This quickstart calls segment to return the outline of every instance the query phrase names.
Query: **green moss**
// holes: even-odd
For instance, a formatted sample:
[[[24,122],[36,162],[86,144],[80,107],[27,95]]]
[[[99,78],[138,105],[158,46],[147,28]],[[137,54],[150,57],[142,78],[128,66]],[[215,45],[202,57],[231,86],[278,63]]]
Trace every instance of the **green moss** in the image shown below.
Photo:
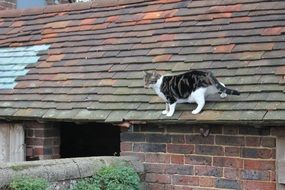
[[[20,171],[30,168],[39,166],[37,165],[30,165],[24,164],[26,165],[12,165],[11,168],[12,170],[16,171]]]
[[[45,190],[47,189],[49,185],[47,181],[43,179],[38,178],[24,177],[18,177],[14,179],[13,179],[10,184],[9,186],[11,189],[12,190]]]

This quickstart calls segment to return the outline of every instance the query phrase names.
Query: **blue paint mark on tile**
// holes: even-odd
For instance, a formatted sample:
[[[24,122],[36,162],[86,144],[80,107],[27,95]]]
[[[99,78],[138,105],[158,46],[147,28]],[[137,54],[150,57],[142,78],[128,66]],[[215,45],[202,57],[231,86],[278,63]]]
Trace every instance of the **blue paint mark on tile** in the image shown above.
[[[51,46],[49,45],[37,45],[35,46],[20,47],[10,48],[0,48],[0,89],[13,89],[16,85],[17,83],[15,82],[18,76],[24,76],[28,73],[29,69],[25,69],[28,65],[37,63],[40,57],[39,58],[38,53],[41,51],[49,50],[47,49]]]

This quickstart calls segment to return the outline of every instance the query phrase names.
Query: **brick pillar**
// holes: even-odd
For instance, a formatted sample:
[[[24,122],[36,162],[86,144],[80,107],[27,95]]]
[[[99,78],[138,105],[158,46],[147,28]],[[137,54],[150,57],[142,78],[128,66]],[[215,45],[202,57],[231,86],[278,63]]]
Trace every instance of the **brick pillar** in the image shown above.
[[[26,155],[26,159],[29,160],[37,160],[52,159],[59,158],[60,156],[60,129],[56,127],[52,124],[45,123],[31,122],[26,122],[24,125],[25,133]]]

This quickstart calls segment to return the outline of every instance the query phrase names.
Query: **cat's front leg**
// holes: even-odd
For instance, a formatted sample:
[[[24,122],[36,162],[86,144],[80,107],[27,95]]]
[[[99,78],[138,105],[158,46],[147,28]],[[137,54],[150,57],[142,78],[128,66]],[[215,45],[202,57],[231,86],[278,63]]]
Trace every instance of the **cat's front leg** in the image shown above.
[[[201,88],[197,90],[191,95],[194,100],[197,104],[197,105],[196,109],[192,111],[192,114],[196,114],[200,113],[203,108],[205,104],[205,94],[206,90],[205,88]]]
[[[175,111],[175,108],[177,103],[175,102],[176,103],[169,104],[169,110],[167,114],[165,115],[168,117],[174,116],[173,115]]]
[[[166,104],[166,108],[163,112],[162,110],[162,114],[166,115],[169,111],[169,105],[166,101],[165,106]]]

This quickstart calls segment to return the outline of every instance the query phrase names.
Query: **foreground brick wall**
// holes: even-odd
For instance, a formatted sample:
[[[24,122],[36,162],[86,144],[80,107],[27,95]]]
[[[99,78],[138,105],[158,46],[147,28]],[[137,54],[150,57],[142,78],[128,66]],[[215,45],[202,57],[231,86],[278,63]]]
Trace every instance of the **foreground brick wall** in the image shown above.
[[[60,156],[60,131],[59,127],[56,127],[51,124],[40,123],[36,122],[26,122],[24,125],[25,134],[26,154],[26,159],[29,160],[35,160],[52,159],[59,158]]]
[[[153,127],[151,126],[134,126],[134,132],[122,132],[121,137],[121,155],[136,155],[144,162],[146,174],[145,178],[147,189],[152,190],[188,190],[192,189],[199,190],[218,189],[275,190],[275,157],[276,138],[270,134],[270,128],[255,128],[247,126],[238,127],[222,126],[213,126],[211,134],[207,137],[200,136],[200,127],[184,126]]]

